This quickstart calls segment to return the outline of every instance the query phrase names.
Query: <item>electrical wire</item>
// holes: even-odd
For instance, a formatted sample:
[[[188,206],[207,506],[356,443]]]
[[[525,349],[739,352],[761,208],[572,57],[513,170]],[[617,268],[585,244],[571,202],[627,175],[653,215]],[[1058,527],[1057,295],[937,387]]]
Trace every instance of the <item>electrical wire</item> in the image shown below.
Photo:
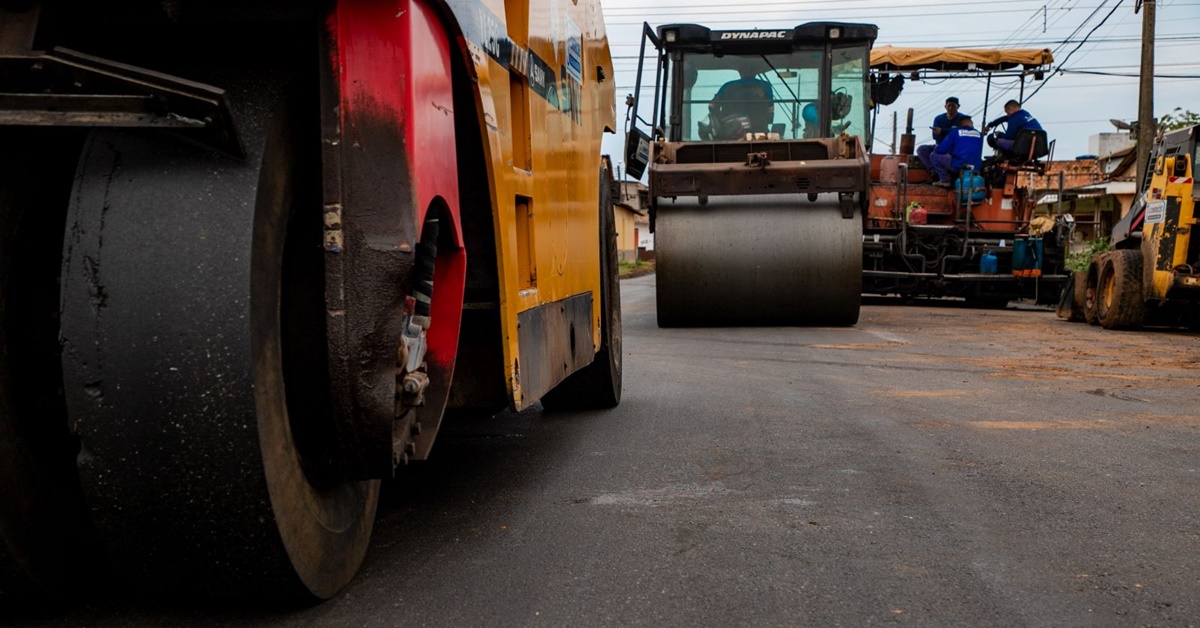
[[[1075,48],[1070,51],[1067,55],[1060,63],[1060,67],[1068,62],[1073,55],[1087,42],[1088,38],[1106,22],[1124,2],[1124,0],[1118,0],[1110,11],[1084,38]],[[1032,93],[1025,97],[1026,102],[1043,89],[1050,79],[1057,75],[1061,70],[1047,77]]]
[[[1060,90],[1110,89],[1112,84],[1099,82],[1101,76],[1118,82],[1138,75],[1119,71],[1129,66],[1081,66],[1079,61],[1102,49],[1106,52],[1136,48],[1121,44],[1140,43],[1140,36],[1119,34],[1116,30],[1125,28],[1133,13],[1115,21],[1111,19],[1121,6],[1128,6],[1122,0],[1083,4],[1086,0],[1015,0],[1004,4],[1007,10],[970,12],[981,15],[1025,13],[1024,18],[1011,30],[956,31],[949,39],[938,33],[939,42],[946,47],[988,48],[1021,47],[1051,49],[1055,56],[1062,59],[1024,99],[1026,103],[1043,89]],[[670,12],[671,17],[682,14],[691,6],[699,10],[690,12],[717,18],[711,21],[721,24],[738,24],[750,21],[741,19],[725,20],[722,15],[745,15],[745,10],[728,5],[691,4],[666,7],[632,7],[605,10],[606,15],[620,18],[646,15],[657,10]],[[847,6],[858,4],[872,4],[866,0],[810,0],[804,5],[836,5],[839,12],[849,13],[873,10],[872,20],[930,17],[926,9],[941,5],[937,3],[888,7],[892,11],[884,14],[868,6]],[[1161,25],[1177,32],[1163,34],[1156,38],[1156,46],[1173,47],[1193,46],[1200,38],[1195,27],[1182,25],[1200,18],[1177,17]],[[767,13],[778,12],[786,15],[828,13],[823,7],[812,9],[796,9],[790,1],[756,3],[756,8]],[[993,81],[992,100],[1001,102],[1022,85],[1019,80]],[[1050,85],[1050,79],[1061,74],[1098,76],[1096,85],[1077,85],[1069,80],[1056,80]],[[1167,82],[1200,80],[1200,76],[1184,72],[1155,74]],[[933,102],[939,101],[944,92],[936,89],[910,90],[905,92]],[[928,35],[899,36],[889,43],[901,44],[905,41],[927,43]],[[613,55],[614,63],[623,65],[637,61],[637,55]],[[1159,0],[1159,4],[1174,7],[1200,6],[1197,2],[1165,2]],[[995,5],[989,0],[963,0],[954,5]],[[1062,28],[1072,16],[1085,11],[1087,15],[1073,26]],[[929,80],[921,81],[924,86],[934,87],[949,79]],[[776,18],[752,20],[767,29]],[[964,91],[980,88],[969,86],[982,84],[982,79],[973,77]],[[1179,63],[1159,66],[1191,68],[1198,64]],[[616,48],[638,44],[614,42]],[[985,18],[984,23],[995,23],[995,18]],[[1076,67],[1068,67],[1070,60],[1076,61]],[[625,26],[619,19],[613,26]],[[617,88],[630,91],[631,85]],[[884,143],[879,136],[873,141]],[[790,12],[781,7],[793,8]]]
[[[1140,78],[1140,73],[1123,73],[1100,71],[1058,69],[1059,74],[1060,73],[1105,76],[1119,77]],[[1200,79],[1200,74],[1190,75],[1162,74],[1157,73],[1152,76],[1157,79]]]

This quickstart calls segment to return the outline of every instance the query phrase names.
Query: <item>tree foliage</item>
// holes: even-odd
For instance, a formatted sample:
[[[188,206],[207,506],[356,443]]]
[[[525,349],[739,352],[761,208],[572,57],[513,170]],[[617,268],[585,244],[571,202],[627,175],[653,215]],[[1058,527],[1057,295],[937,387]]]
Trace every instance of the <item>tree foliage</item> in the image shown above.
[[[1067,269],[1073,272],[1081,272],[1086,271],[1094,256],[1099,253],[1111,250],[1111,246],[1107,238],[1102,237],[1087,242],[1085,248],[1081,251],[1069,253],[1064,261]]]
[[[1200,114],[1188,110],[1184,110],[1180,107],[1176,107],[1172,112],[1162,116],[1159,121],[1159,127],[1166,131],[1170,131],[1200,124]]]

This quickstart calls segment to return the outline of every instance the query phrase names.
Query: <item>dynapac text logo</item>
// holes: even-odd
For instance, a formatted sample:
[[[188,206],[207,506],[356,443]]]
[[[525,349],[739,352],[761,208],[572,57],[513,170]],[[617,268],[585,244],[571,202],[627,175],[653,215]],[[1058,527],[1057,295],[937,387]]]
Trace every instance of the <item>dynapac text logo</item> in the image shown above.
[[[720,40],[744,40],[767,39],[781,39],[790,38],[792,31],[732,31],[728,32],[721,32]]]

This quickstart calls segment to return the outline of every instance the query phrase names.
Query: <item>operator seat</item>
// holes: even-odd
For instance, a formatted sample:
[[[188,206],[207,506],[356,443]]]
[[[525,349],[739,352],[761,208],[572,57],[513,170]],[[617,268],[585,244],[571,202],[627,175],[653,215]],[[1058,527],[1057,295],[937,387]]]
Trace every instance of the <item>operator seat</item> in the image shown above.
[[[1014,140],[1013,148],[1008,152],[1008,162],[1014,166],[1021,166],[1047,156],[1050,152],[1047,135],[1044,130],[1025,129],[1019,132]]]
[[[1045,163],[1040,159],[1052,154],[1054,142],[1048,142],[1047,133],[1043,130],[1026,129],[1019,132],[1014,140],[1013,148],[1008,151],[998,150],[997,154],[984,160],[981,173],[985,180],[993,187],[1005,186],[1008,173],[1025,172],[1041,175],[1045,174]]]

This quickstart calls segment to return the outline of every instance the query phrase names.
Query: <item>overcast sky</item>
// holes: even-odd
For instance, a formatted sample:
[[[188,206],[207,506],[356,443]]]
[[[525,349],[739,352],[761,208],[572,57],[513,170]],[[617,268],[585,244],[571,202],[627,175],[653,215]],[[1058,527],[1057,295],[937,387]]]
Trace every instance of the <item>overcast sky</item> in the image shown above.
[[[1048,75],[1044,85],[1028,79],[1025,106],[1057,141],[1054,159],[1069,159],[1089,152],[1089,136],[1117,130],[1108,119],[1137,120],[1142,13],[1134,13],[1135,0],[890,0],[763,0],[756,2],[708,0],[602,0],[616,72],[619,122],[624,120],[624,96],[633,92],[642,22],[658,25],[679,22],[701,24],[717,30],[789,28],[802,23],[817,21],[866,22],[879,26],[877,45],[911,46],[1048,48],[1054,53],[1056,69],[1131,75],[1111,76],[1065,72]],[[1161,0],[1157,3],[1155,114],[1161,116],[1177,107],[1200,113],[1200,0]],[[971,78],[939,82],[908,82],[896,104],[883,108],[876,133],[875,152],[886,152],[891,139],[891,111],[898,111],[901,125],[907,108],[913,108],[918,144],[932,140],[925,131],[936,114],[942,113],[945,96],[959,96],[963,111],[978,118],[983,113],[985,80]],[[1011,79],[996,79],[987,113],[990,119],[1002,114],[1002,102],[1018,96]],[[604,149],[620,162],[622,135],[606,137]]]

